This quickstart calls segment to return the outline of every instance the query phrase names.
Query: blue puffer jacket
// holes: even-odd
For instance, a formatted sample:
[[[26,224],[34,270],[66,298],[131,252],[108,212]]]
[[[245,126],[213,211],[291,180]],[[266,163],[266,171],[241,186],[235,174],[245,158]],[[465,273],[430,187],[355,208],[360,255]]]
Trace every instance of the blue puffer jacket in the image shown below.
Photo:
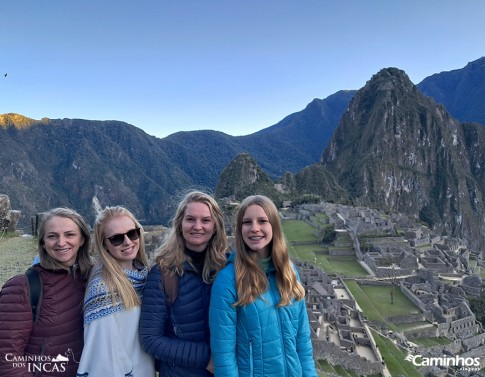
[[[163,377],[178,376],[190,377],[212,375],[206,369],[210,356],[210,335],[208,323],[208,312],[212,285],[204,283],[201,278],[188,263],[185,263],[183,276],[178,277],[178,294],[171,308],[171,314],[167,310],[166,298],[162,285],[161,272],[159,266],[154,266],[150,271],[144,291],[141,309],[140,326],[140,337],[141,343],[145,350],[157,360],[157,370]]]
[[[213,286],[209,316],[212,335],[211,345],[215,369],[215,376],[249,376],[266,377],[271,376],[280,377],[289,376],[308,377],[317,376],[316,372],[310,335],[310,328],[304,299],[283,307],[277,308],[280,298],[276,283],[276,272],[272,264],[267,275],[269,282],[269,289],[259,298],[252,303],[245,306],[236,308],[232,306],[237,300],[237,293],[235,284],[234,253],[232,253],[229,264],[218,274]]]

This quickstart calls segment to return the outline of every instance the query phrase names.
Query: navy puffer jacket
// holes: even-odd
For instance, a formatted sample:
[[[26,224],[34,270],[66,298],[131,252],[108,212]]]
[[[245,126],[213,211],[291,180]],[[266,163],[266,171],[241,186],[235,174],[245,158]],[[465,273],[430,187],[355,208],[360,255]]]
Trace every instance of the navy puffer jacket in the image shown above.
[[[140,335],[141,343],[145,350],[157,360],[157,370],[163,377],[180,376],[188,377],[195,376],[212,376],[206,369],[211,354],[210,347],[210,335],[208,321],[208,312],[212,285],[204,283],[202,279],[187,262],[184,266],[184,275],[178,278],[178,295],[171,308],[170,313],[168,312],[165,293],[163,288],[160,268],[157,264],[150,271],[144,291],[140,319]]]

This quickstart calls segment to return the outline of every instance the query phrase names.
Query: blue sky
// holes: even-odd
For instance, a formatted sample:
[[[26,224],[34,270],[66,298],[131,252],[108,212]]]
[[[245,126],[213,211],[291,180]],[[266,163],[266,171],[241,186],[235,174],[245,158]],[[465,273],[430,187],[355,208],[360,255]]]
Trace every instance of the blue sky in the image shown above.
[[[0,0],[0,113],[14,112],[33,118],[78,118],[94,120],[120,120],[134,125],[157,137],[164,137],[175,132],[205,129],[217,130],[232,135],[246,135],[275,124],[290,114],[301,110],[315,98],[323,99],[341,89],[360,89],[380,68],[395,67],[404,70],[415,84],[431,74],[462,68],[469,62],[485,56],[483,28],[485,5],[484,0],[297,0],[191,1],[136,0]]]

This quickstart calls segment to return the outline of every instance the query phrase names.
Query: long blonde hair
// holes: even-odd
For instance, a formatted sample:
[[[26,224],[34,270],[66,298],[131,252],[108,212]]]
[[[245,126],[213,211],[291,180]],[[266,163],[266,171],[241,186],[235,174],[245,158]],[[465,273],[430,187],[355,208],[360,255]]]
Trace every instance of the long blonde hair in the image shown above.
[[[71,269],[54,259],[46,252],[44,239],[46,231],[46,225],[53,217],[63,217],[71,220],[78,226],[84,240],[77,253],[76,259],[76,263],[83,278],[87,278],[93,265],[93,260],[90,253],[91,238],[89,229],[85,221],[81,215],[72,209],[63,207],[57,207],[59,208],[54,208],[44,213],[38,230],[38,252],[41,266],[47,269],[58,270],[66,270],[71,273]]]
[[[257,205],[261,207],[267,216],[273,232],[273,237],[270,244],[272,260],[274,266],[276,270],[276,279],[278,288],[281,298],[278,307],[284,306],[290,304],[292,299],[301,300],[305,294],[304,288],[299,282],[291,262],[289,256],[277,208],[271,200],[265,196],[259,195],[256,195],[245,198],[239,207],[236,218],[235,246],[236,250],[235,263],[236,285],[238,296],[238,301],[233,305],[238,306],[244,306],[254,301],[268,289],[268,280],[265,273],[262,268],[258,253],[250,251],[244,241],[242,235],[242,221],[247,208],[252,205]]]
[[[95,244],[97,255],[102,266],[102,276],[114,300],[116,293],[120,297],[126,309],[128,309],[141,305],[140,299],[137,294],[130,281],[127,277],[122,268],[117,262],[115,258],[108,252],[106,244],[107,241],[105,231],[107,223],[114,218],[126,216],[134,222],[135,227],[140,228],[139,249],[135,260],[144,266],[148,266],[148,261],[146,256],[143,229],[141,225],[129,210],[121,206],[116,206],[112,207],[107,207],[99,212],[95,221],[94,232]]]
[[[225,266],[226,258],[225,254],[228,248],[227,239],[224,224],[224,216],[218,204],[212,196],[206,193],[199,191],[191,191],[181,200],[171,221],[171,228],[164,241],[157,253],[156,262],[164,272],[175,272],[180,276],[184,274],[183,265],[189,259],[185,253],[185,242],[182,233],[182,223],[187,208],[190,203],[196,202],[206,204],[210,210],[211,216],[215,224],[214,234],[208,244],[202,275],[203,281],[207,283],[212,283],[218,271]]]

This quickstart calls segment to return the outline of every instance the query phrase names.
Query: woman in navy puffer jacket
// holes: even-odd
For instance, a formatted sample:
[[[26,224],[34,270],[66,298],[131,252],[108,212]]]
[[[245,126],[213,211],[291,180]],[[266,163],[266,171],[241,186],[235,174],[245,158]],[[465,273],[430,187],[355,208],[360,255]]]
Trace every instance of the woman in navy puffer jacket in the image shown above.
[[[150,271],[143,295],[140,322],[140,339],[145,350],[156,359],[157,371],[164,377],[177,376],[190,377],[212,375],[213,367],[210,346],[210,334],[208,322],[208,314],[212,284],[216,274],[226,264],[227,240],[224,228],[224,217],[216,201],[206,193],[195,191],[187,194],[180,203],[173,219],[171,229],[158,253],[155,266]],[[175,300],[170,304],[167,294],[172,289],[163,286],[167,281],[161,274],[169,274],[178,286]]]

